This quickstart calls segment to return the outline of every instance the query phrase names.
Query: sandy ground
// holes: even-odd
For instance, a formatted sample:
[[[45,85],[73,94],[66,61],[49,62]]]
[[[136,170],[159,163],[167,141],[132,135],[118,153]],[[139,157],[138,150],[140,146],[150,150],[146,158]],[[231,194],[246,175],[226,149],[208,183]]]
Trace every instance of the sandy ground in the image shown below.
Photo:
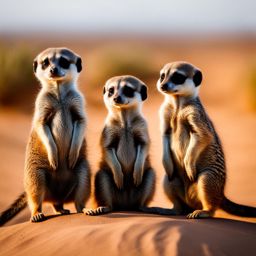
[[[49,219],[43,223],[35,224],[28,223],[29,213],[28,208],[18,215],[5,226],[0,228],[0,255],[87,255],[91,254],[118,255],[252,255],[256,248],[256,218],[244,218],[232,216],[220,210],[216,214],[216,218],[207,220],[188,220],[183,217],[166,217],[142,214],[131,212],[114,213],[97,217],[91,217],[80,214],[74,214],[67,216],[54,216],[50,206],[44,204],[44,211],[49,215]],[[186,59],[200,66],[204,72],[205,77],[201,92],[202,101],[211,117],[222,140],[226,155],[228,180],[226,185],[225,194],[231,199],[239,203],[256,206],[256,160],[255,156],[256,148],[256,114],[248,110],[245,93],[241,93],[240,85],[237,80],[245,66],[249,52],[238,49],[225,49],[221,52],[213,49],[210,53],[207,49],[201,50],[199,57],[198,50],[176,54],[178,59]],[[0,114],[0,175],[0,211],[4,210],[17,196],[22,190],[23,168],[26,142],[29,134],[32,115],[9,111],[1,109]],[[161,145],[159,129],[158,109],[163,98],[155,90],[154,86],[155,80],[150,85],[149,97],[143,107],[143,111],[148,122],[151,141],[151,154],[152,162],[157,174],[157,189],[151,205],[167,207],[171,207],[171,203],[164,196],[161,183],[164,171],[161,165]],[[100,157],[98,143],[106,112],[101,99],[102,94],[98,89],[92,90],[84,85],[82,77],[81,87],[87,99],[88,126],[86,134],[88,141],[88,152],[93,174],[97,169],[98,161]],[[167,57],[160,57],[163,64]],[[74,211],[73,205],[66,206]],[[91,200],[87,206],[91,207]]]

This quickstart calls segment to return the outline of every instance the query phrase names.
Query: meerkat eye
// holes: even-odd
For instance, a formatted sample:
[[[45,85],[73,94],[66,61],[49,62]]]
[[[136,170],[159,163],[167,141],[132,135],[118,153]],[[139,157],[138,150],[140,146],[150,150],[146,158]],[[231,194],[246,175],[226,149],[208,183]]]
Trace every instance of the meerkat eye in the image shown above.
[[[60,57],[59,62],[60,67],[65,68],[63,69],[68,69],[70,65],[70,61],[63,57]]]
[[[108,91],[108,95],[109,97],[113,95],[114,93],[114,88],[112,87],[110,87]]]
[[[187,78],[186,76],[177,72],[174,72],[171,77],[170,79],[173,84],[179,85],[184,83]]]
[[[195,86],[199,86],[201,84],[202,80],[202,75],[201,71],[196,71],[195,76],[194,74],[193,80],[195,84]]]
[[[127,97],[132,98],[134,95],[134,89],[132,89],[132,88],[128,86],[124,86],[123,90],[123,94]]]
[[[162,82],[165,78],[165,73],[162,73],[160,76],[160,82]]]
[[[42,68],[43,70],[47,68],[48,67],[50,63],[49,64],[49,59],[47,58],[45,59],[44,59],[41,65],[42,65]]]

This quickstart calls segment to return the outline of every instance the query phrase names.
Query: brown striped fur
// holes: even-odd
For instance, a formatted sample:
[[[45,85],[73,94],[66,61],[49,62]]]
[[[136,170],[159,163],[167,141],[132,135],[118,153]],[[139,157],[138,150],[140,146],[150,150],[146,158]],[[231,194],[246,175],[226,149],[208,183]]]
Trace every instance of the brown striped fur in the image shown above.
[[[122,76],[109,79],[104,87],[104,101],[109,111],[101,137],[100,143],[102,151],[102,156],[100,164],[100,170],[96,173],[95,184],[95,197],[97,205],[97,209],[88,209],[85,214],[94,215],[105,213],[112,211],[129,210],[136,210],[147,211],[147,205],[153,196],[155,187],[155,173],[151,166],[148,153],[149,147],[149,138],[147,124],[140,111],[142,101],[146,99],[146,88],[145,84],[136,78],[131,76]],[[132,97],[127,97],[124,92],[124,86],[128,86],[133,89]]]
[[[65,48],[49,48],[38,55],[34,62],[34,71],[42,86],[35,103],[35,110],[30,137],[27,145],[25,163],[24,179],[25,193],[19,200],[26,203],[16,203],[17,209],[13,210],[13,205],[6,211],[13,214],[5,214],[6,217],[5,222],[19,212],[28,203],[31,213],[31,222],[37,222],[42,221],[46,218],[42,212],[42,202],[51,202],[56,213],[66,214],[70,211],[63,208],[63,204],[69,202],[74,202],[77,211],[81,213],[90,194],[90,170],[86,154],[86,144],[84,133],[86,122],[86,118],[84,110],[84,98],[77,88],[77,83],[78,73],[82,70],[81,62],[81,58],[70,50]],[[63,56],[70,64],[65,67],[62,66],[60,60]],[[43,62],[48,58],[48,64],[43,67]],[[55,68],[55,71],[50,71]]]
[[[229,200],[224,196],[224,190],[226,179],[226,168],[224,154],[220,140],[216,132],[213,124],[207,114],[198,96],[198,89],[202,79],[202,75],[200,70],[189,63],[183,62],[173,62],[165,65],[160,73],[160,78],[157,84],[158,90],[165,95],[165,100],[160,109],[161,126],[163,142],[163,163],[166,173],[164,180],[164,192],[174,205],[173,209],[161,211],[164,214],[187,214],[187,218],[206,218],[214,215],[216,209],[221,208],[230,213],[242,216],[256,216],[256,209],[252,207],[235,204]]]

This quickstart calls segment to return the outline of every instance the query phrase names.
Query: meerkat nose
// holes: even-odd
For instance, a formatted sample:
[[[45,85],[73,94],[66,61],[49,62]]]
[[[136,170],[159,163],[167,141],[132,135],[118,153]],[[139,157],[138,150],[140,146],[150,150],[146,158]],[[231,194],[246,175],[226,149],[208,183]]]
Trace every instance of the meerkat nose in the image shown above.
[[[114,98],[114,102],[117,103],[122,103],[122,99],[121,96],[118,96]]]
[[[161,90],[166,91],[168,90],[168,84],[166,83],[161,85]]]
[[[59,74],[58,73],[58,68],[57,67],[53,67],[50,69],[50,73],[53,75]]]

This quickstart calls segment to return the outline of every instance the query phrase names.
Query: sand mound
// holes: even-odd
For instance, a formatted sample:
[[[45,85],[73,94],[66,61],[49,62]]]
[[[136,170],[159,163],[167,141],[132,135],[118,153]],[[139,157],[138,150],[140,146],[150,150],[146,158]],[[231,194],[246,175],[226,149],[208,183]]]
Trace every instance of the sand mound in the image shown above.
[[[52,218],[42,223],[24,223],[2,228],[0,230],[0,255],[112,255],[233,255],[252,255],[251,253],[256,250],[256,225],[234,220],[220,219],[198,220],[187,220],[182,217],[174,218],[123,212],[125,213],[114,213],[102,216],[95,217],[91,217],[80,214],[74,214],[67,216],[60,216]]]
[[[234,217],[218,210],[215,219],[201,220],[188,220],[183,217],[167,217],[134,213],[116,213],[95,217],[91,217],[80,214],[74,214],[67,216],[55,216],[42,223],[33,224],[28,222],[30,210],[26,209],[5,226],[0,228],[0,255],[94,255],[186,255],[232,255],[254,255],[256,250],[256,219]],[[211,46],[194,48],[184,47],[173,47],[171,42],[159,58],[159,68],[163,63],[175,59],[182,59],[190,61],[201,67],[205,75],[201,92],[202,100],[222,140],[227,161],[227,183],[225,192],[228,197],[238,203],[256,206],[255,196],[256,192],[256,160],[255,156],[256,142],[256,122],[255,113],[248,112],[246,108],[247,103],[241,90],[245,85],[239,84],[245,70],[255,48],[255,43],[250,47]],[[0,110],[0,211],[4,210],[23,190],[22,182],[26,143],[30,129],[32,116]],[[164,98],[154,89],[157,77],[151,81],[148,100],[144,104],[143,111],[148,122],[151,141],[151,152],[152,163],[157,175],[157,185],[156,192],[151,205],[166,207],[171,207],[171,203],[165,198],[161,182],[164,172],[161,162],[161,136],[159,130],[158,109]],[[100,156],[98,144],[106,113],[102,100],[102,87],[92,88],[89,83],[82,86],[87,99],[88,126],[87,133],[89,158],[94,174],[97,170],[97,166]],[[88,63],[93,63],[92,57],[88,56],[88,50],[83,44],[84,55]],[[51,210],[44,206],[44,211],[47,215],[52,214]],[[87,70],[83,75],[87,78]],[[67,207],[73,210],[73,205]],[[94,69],[98,72],[98,67]]]

